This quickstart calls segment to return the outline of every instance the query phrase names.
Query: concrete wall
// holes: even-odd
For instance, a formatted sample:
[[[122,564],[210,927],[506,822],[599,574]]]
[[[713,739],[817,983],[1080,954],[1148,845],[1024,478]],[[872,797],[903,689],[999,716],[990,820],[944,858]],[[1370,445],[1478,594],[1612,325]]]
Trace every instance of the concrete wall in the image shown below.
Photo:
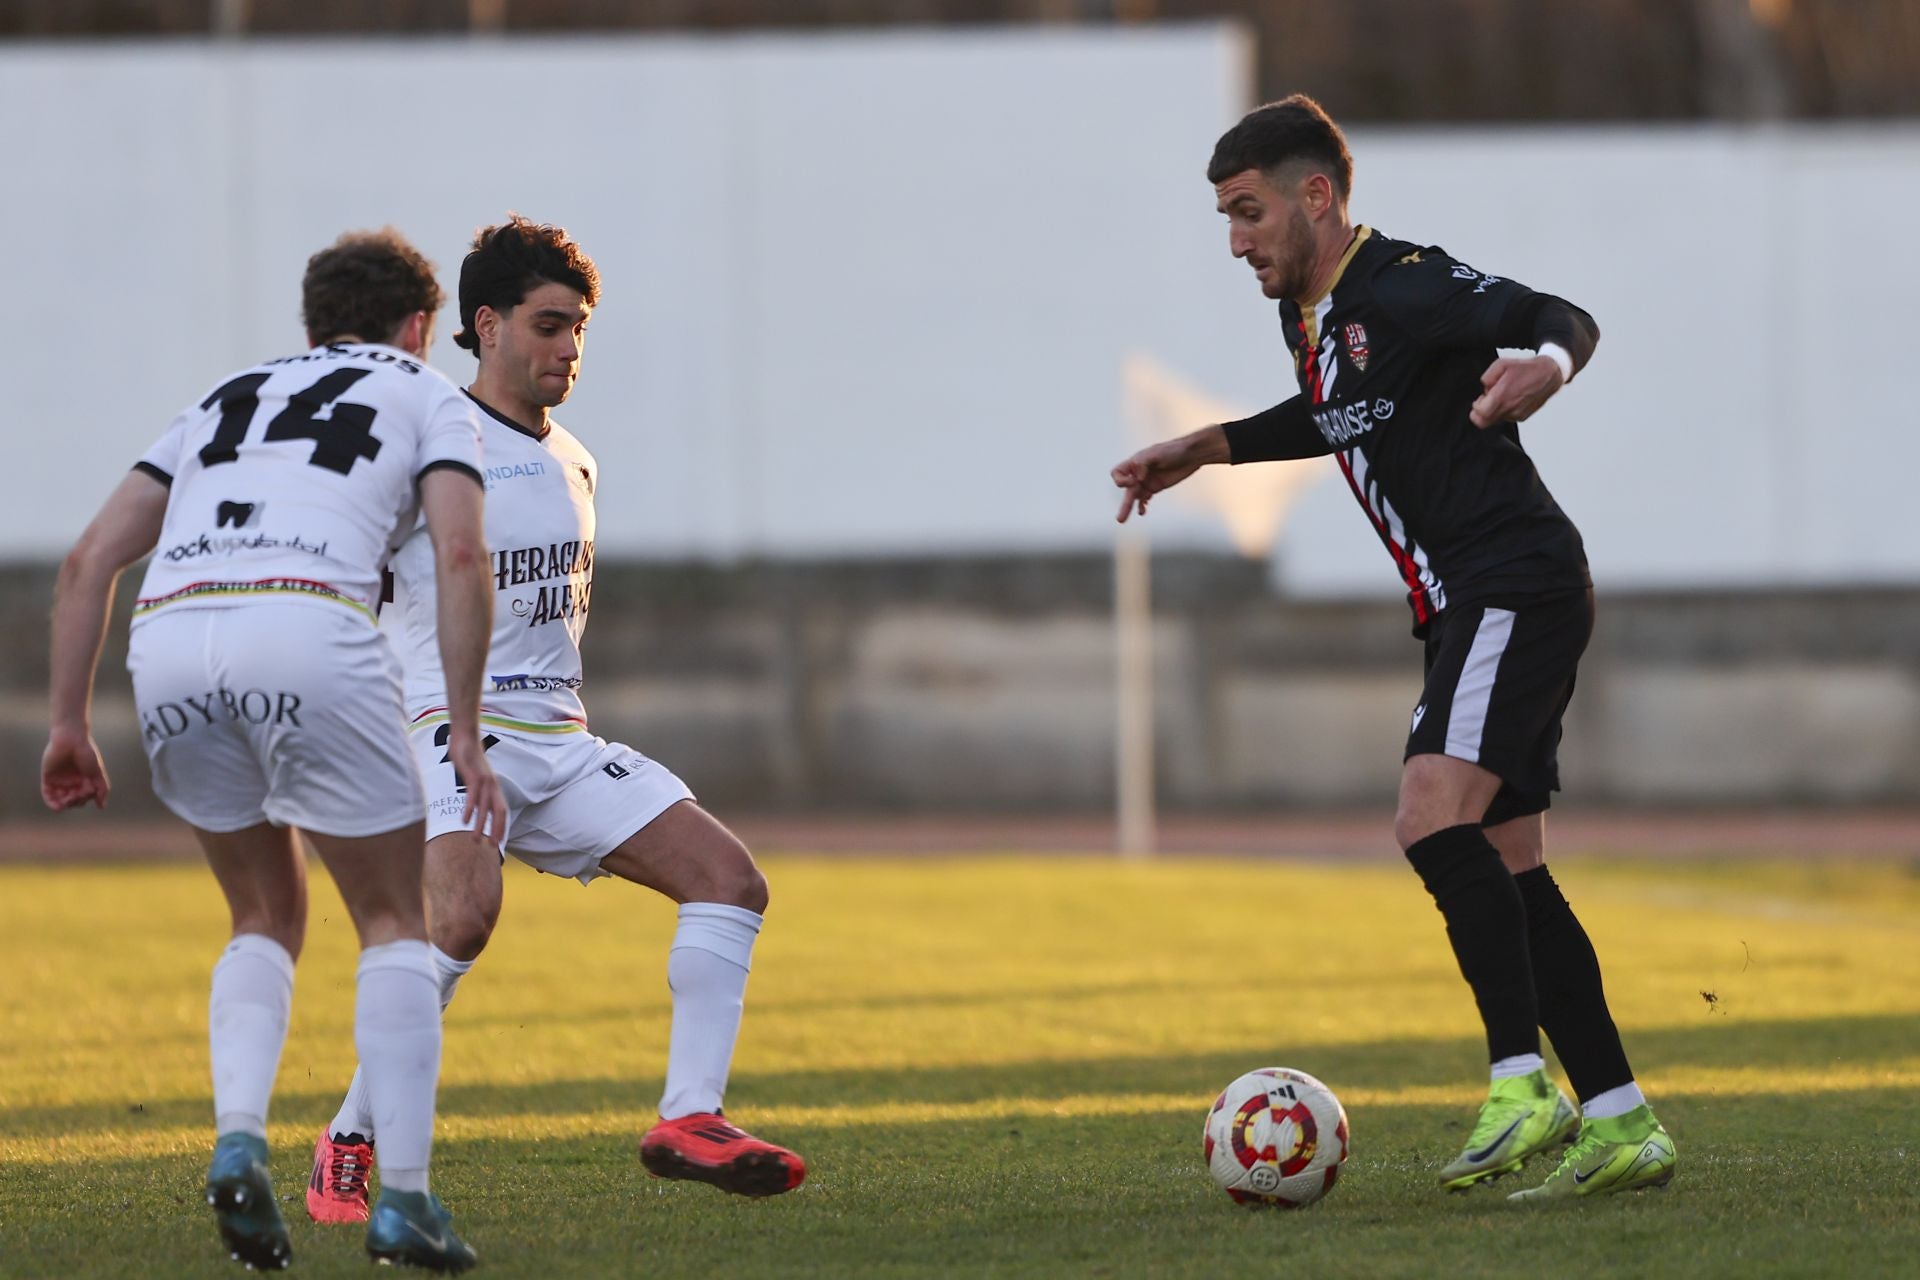
[[[1109,564],[1101,556],[747,564],[743,566],[600,564],[585,689],[596,730],[666,760],[707,798],[730,809],[1087,809],[1111,803],[1114,718]],[[1562,764],[1573,800],[1641,804],[1920,803],[1920,589],[1763,593],[1615,593],[1605,597],[1568,726]],[[1418,696],[1420,660],[1402,605],[1376,602],[1304,602],[1273,595],[1259,566],[1236,558],[1178,556],[1155,564],[1159,795],[1172,808],[1308,807],[1388,800],[1393,793],[1408,716]],[[0,628],[10,656],[0,683],[0,821],[37,813],[33,780],[45,731],[43,625],[52,571],[18,566],[0,574]],[[123,817],[154,813],[124,674],[124,598],[103,665],[96,719]]]
[[[33,477],[0,505],[0,553],[54,555],[175,410],[231,368],[297,345],[297,280],[303,257],[346,226],[395,222],[451,269],[471,228],[512,208],[568,224],[599,259],[608,285],[568,422],[602,458],[602,546],[612,555],[707,558],[1099,550],[1110,532],[1107,469],[1124,448],[1121,364],[1141,353],[1223,402],[1258,408],[1292,392],[1277,324],[1226,244],[1202,170],[1216,135],[1249,103],[1246,42],[1225,26],[680,38],[35,44],[0,47],[0,117],[33,125],[0,131],[0,238],[35,248],[12,258],[0,348],[13,398],[12,474]],[[1920,443],[1907,369],[1908,299],[1920,293],[1920,246],[1907,227],[1920,200],[1920,126],[1355,130],[1357,218],[1584,303],[1606,330],[1596,364],[1525,432],[1549,482],[1583,529],[1603,587],[1920,582],[1920,546],[1905,514]],[[1307,490],[1282,537],[1281,580],[1296,595],[1391,596],[1396,578],[1342,487]],[[1224,548],[1218,520],[1173,498],[1152,519],[1161,547]],[[443,339],[436,357],[458,377],[472,365]]]

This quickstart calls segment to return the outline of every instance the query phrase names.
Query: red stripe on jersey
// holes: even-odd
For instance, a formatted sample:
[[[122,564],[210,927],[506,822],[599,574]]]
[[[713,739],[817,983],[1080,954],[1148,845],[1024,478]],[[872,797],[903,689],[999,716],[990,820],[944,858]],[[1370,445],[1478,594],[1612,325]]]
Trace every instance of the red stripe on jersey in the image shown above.
[[[1403,580],[1409,588],[1409,601],[1415,615],[1416,624],[1424,625],[1433,615],[1431,600],[1426,586],[1422,581],[1419,568],[1408,554],[1393,538],[1385,522],[1371,507],[1356,480],[1345,454],[1341,452],[1334,455],[1352,491],[1388,549]]]
[[[1424,625],[1434,614],[1431,597],[1421,577],[1420,569],[1405,548],[1394,540],[1383,517],[1372,508],[1356,479],[1344,452],[1336,451],[1335,457],[1353,493],[1391,555],[1403,581],[1407,584],[1409,601],[1414,612],[1417,625]],[[1307,396],[1312,404],[1324,403],[1325,397],[1317,350],[1308,345],[1309,334],[1303,318],[1300,327]]]

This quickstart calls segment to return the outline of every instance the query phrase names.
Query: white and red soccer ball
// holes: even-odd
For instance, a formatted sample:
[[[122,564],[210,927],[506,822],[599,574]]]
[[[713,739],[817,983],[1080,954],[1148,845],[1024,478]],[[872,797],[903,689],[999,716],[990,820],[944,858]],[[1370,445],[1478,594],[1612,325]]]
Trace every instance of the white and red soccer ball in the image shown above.
[[[1312,1075],[1285,1068],[1264,1068],[1247,1073],[1230,1083],[1214,1102],[1205,1125],[1205,1158],[1215,1182],[1237,1203],[1257,1207],[1297,1208],[1316,1202],[1332,1188],[1348,1155],[1348,1122],[1343,1107],[1333,1092]]]

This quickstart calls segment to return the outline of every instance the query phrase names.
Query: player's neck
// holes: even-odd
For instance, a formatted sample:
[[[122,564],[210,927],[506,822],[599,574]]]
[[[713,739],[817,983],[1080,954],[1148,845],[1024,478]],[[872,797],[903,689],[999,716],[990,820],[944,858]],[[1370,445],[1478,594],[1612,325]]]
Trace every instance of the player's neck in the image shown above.
[[[1309,288],[1301,298],[1293,300],[1302,305],[1322,298],[1332,286],[1340,270],[1341,264],[1357,233],[1357,229],[1343,215],[1336,223],[1331,223],[1322,231]]]
[[[488,377],[488,370],[482,369],[476,376],[468,389],[471,395],[500,415],[510,419],[534,437],[544,437],[550,429],[548,407],[534,403],[497,379]]]

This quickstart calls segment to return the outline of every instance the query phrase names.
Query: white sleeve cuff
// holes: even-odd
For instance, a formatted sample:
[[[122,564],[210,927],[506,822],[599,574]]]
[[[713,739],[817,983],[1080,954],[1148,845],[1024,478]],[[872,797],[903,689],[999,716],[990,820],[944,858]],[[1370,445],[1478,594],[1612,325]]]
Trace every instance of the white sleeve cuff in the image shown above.
[[[1570,382],[1574,376],[1575,368],[1571,353],[1557,343],[1549,342],[1541,345],[1537,351],[1537,355],[1549,357],[1559,366],[1563,376],[1563,383]]]

